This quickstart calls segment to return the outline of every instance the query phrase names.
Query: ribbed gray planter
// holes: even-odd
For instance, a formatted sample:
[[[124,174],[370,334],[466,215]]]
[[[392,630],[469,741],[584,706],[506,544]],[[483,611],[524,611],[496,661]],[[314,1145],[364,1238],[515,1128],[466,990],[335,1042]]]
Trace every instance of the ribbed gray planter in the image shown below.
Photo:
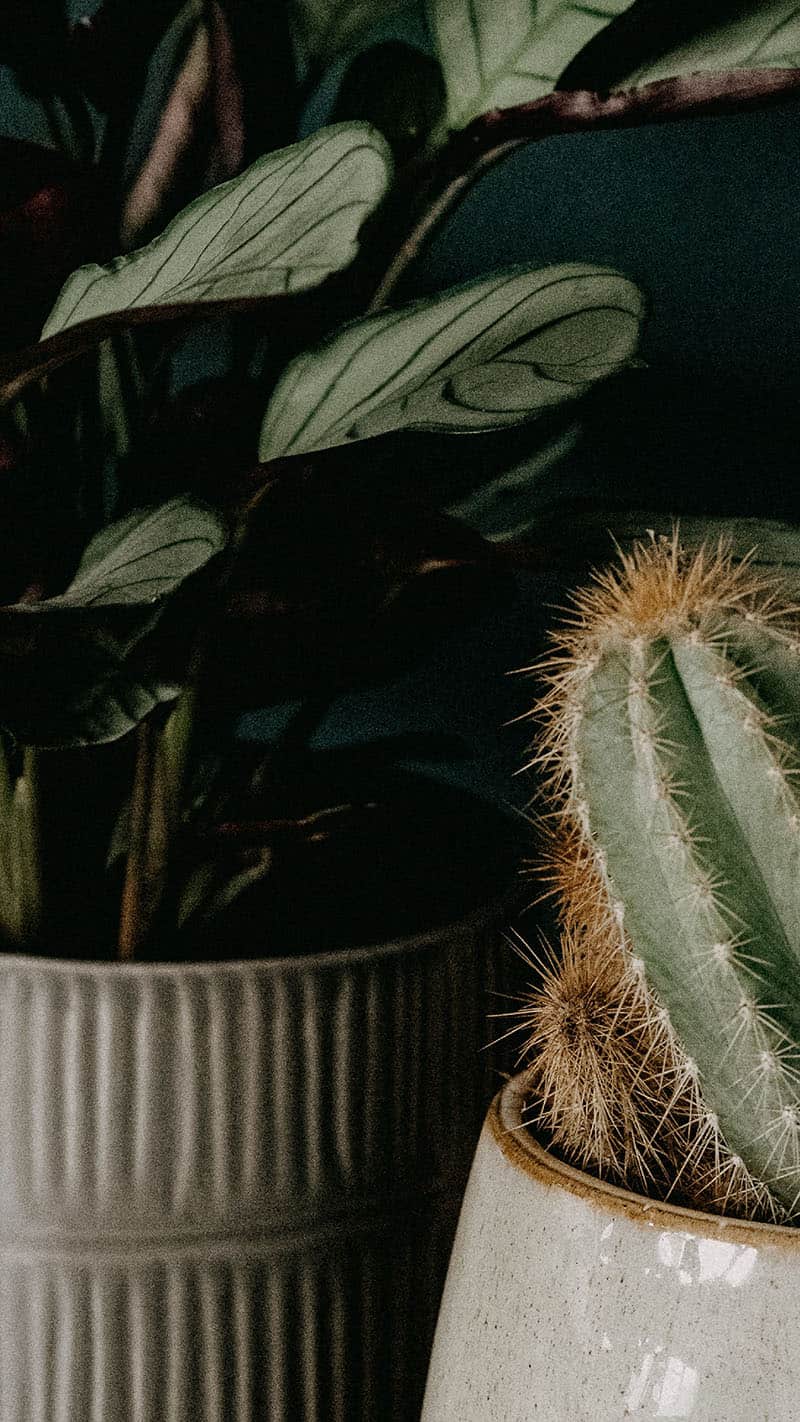
[[[484,1044],[502,910],[495,904],[448,928],[389,945],[294,959],[203,964],[88,964],[24,957],[0,957],[0,1418],[5,1422],[382,1422],[418,1418],[427,1354],[464,1180],[490,1087]]]

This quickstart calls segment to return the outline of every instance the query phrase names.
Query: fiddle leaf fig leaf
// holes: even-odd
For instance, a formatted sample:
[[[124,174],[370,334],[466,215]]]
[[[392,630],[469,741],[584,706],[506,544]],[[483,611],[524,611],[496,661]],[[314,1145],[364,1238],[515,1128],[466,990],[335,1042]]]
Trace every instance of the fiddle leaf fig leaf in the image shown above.
[[[478,431],[516,424],[582,394],[591,384],[628,365],[635,352],[644,315],[643,295],[631,280],[613,271],[585,264],[569,264],[540,271],[514,270],[461,287],[399,310],[387,310],[343,328],[320,347],[303,353],[287,368],[273,392],[261,429],[260,460],[326,448],[400,429]]]
[[[627,74],[615,87],[635,87],[658,80],[698,73],[744,68],[763,69],[777,68],[796,69],[800,67],[800,4],[795,0],[754,0],[750,6],[734,6],[735,13],[715,24],[698,25],[697,31],[689,39]]]
[[[301,142],[261,158],[240,175],[199,196],[170,223],[164,232],[144,247],[103,266],[92,264],[80,268],[67,280],[43,329],[42,340],[77,324],[126,309],[258,298],[313,287],[354,259],[360,226],[386,192],[392,167],[388,147],[381,135],[367,123],[336,124]]]
[[[592,0],[591,5],[571,0],[508,0],[503,5],[494,0],[427,0],[427,16],[447,87],[449,127],[458,129],[486,111],[527,103],[551,92],[568,63],[605,25],[628,8],[632,0]]]
[[[139,510],[100,533],[89,545],[75,577],[62,596],[0,608],[0,724],[22,743],[47,746],[75,746],[114,740],[127,733],[159,703],[173,699],[180,693],[197,607],[185,605],[176,611],[171,597],[226,546],[226,528],[212,509],[188,498],[178,498],[156,509]]]

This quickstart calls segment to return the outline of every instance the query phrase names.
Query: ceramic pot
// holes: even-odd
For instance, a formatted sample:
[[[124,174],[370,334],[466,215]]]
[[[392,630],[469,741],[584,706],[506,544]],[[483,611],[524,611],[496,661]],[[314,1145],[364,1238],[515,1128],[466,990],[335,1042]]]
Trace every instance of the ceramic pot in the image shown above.
[[[560,1162],[539,1145],[521,1122],[522,1098],[514,1081],[493,1102],[482,1134],[467,1189],[438,1322],[423,1411],[423,1422],[616,1422],[624,1418],[690,1419],[694,1422],[787,1422],[797,1416],[800,1387],[800,1229],[743,1223],[663,1204],[608,1186]]]
[[[0,1417],[3,1422],[364,1422],[418,1418],[430,1339],[470,1156],[490,1092],[481,1056],[501,909],[497,902],[439,930],[394,943],[299,958],[189,964],[84,963],[0,955]]]

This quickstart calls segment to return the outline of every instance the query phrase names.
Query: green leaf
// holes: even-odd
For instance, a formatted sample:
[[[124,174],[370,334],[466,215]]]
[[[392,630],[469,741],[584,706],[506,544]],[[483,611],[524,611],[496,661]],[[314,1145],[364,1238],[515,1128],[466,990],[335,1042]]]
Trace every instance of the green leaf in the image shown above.
[[[218,516],[207,506],[182,497],[152,509],[138,510],[101,531],[88,545],[73,581],[59,598],[34,606],[40,608],[56,603],[86,607],[95,606],[152,604],[172,591],[224,548],[226,540],[224,527]]]
[[[352,45],[360,35],[376,24],[383,18],[404,7],[406,0],[288,0],[292,29],[305,63],[329,61]]]
[[[553,488],[552,477],[555,469],[574,452],[580,442],[582,427],[579,421],[571,420],[543,443],[535,452],[489,481],[480,485],[463,498],[447,507],[446,512],[479,531],[489,541],[497,543],[523,538],[537,527],[541,516],[544,493],[540,492],[540,485],[546,490]]]
[[[387,310],[346,327],[317,349],[303,353],[284,372],[269,403],[261,432],[260,460],[329,447],[399,429],[474,431],[516,424],[582,394],[591,384],[628,364],[635,351],[644,314],[644,300],[635,283],[614,271],[583,264],[571,264],[539,271],[517,270],[482,280],[399,310]]]
[[[42,332],[42,340],[79,323],[127,309],[269,296],[315,286],[353,260],[361,222],[383,197],[389,181],[391,161],[386,143],[376,130],[363,122],[334,125],[295,145],[263,157],[240,175],[200,196],[171,222],[164,232],[146,246],[103,267],[91,263],[72,274],[62,290]]]
[[[0,723],[23,743],[50,746],[73,746],[114,740],[128,732],[160,703],[179,695],[197,609],[194,603],[176,609],[170,598],[226,546],[226,529],[213,510],[188,498],[178,498],[156,509],[140,510],[101,532],[89,545],[77,573],[64,594],[38,603],[13,605],[0,609]]]
[[[781,68],[794,69],[800,67],[800,4],[795,0],[755,0],[744,14],[741,6],[735,7],[738,13],[718,24],[703,27],[685,43],[650,61],[626,75],[614,88],[635,87],[662,79],[698,73],[739,69]]]
[[[590,4],[568,0],[452,0],[427,0],[427,16],[447,87],[449,127],[458,128],[491,109],[512,107],[540,98],[552,91],[566,65],[606,24],[629,7],[631,0],[590,0]]]
[[[183,886],[178,900],[176,916],[178,927],[183,929],[189,926],[196,928],[217,918],[247,890],[268,877],[273,868],[274,852],[270,845],[264,845],[242,856],[242,865],[236,868],[220,863],[219,858],[206,861],[194,869]]]
[[[7,941],[30,948],[40,940],[43,924],[42,851],[39,794],[39,763],[36,751],[25,750],[18,773],[12,770],[9,749],[4,738],[0,738],[0,928]]]

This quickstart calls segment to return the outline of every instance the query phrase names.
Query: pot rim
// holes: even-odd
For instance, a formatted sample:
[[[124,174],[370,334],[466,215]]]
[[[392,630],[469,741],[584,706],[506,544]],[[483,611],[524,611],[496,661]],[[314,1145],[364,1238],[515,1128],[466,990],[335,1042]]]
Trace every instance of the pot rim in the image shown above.
[[[487,1127],[506,1161],[538,1183],[562,1189],[613,1215],[621,1214],[644,1227],[657,1227],[717,1239],[723,1235],[732,1242],[759,1247],[769,1243],[795,1252],[800,1251],[800,1227],[740,1220],[652,1199],[601,1180],[564,1162],[538,1142],[523,1118],[525,1097],[522,1085],[525,1076],[521,1074],[509,1080],[493,1100],[487,1116]]]
[[[213,976],[225,971],[240,977],[254,971],[265,975],[316,969],[351,967],[363,962],[383,961],[413,951],[424,951],[432,948],[446,936],[468,933],[490,926],[494,919],[500,932],[503,919],[517,904],[519,889],[515,879],[504,890],[491,896],[464,915],[417,933],[390,940],[327,951],[246,958],[185,960],[123,961],[114,958],[90,959],[51,956],[47,954],[0,952],[0,978],[6,968],[28,972],[39,971],[57,976],[77,975],[96,978],[111,976],[116,981],[149,975],[155,978],[173,978]]]

